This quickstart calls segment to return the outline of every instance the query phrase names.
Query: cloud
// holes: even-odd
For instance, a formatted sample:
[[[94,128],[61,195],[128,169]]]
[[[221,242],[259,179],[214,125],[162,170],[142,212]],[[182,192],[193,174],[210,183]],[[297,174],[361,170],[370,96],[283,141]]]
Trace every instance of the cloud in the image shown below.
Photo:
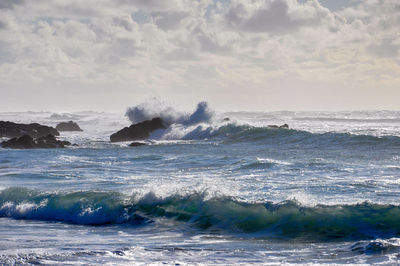
[[[269,1],[260,1],[261,4],[253,7],[250,1],[237,1],[232,4],[225,15],[225,19],[228,25],[234,28],[250,32],[264,32],[278,34],[282,34],[294,31],[304,26],[318,26],[327,15],[330,13],[316,2],[301,4],[296,3],[294,4],[285,0],[271,0]]]
[[[139,9],[154,10],[163,10],[173,8],[176,6],[176,2],[172,0],[162,0],[164,1],[156,0],[118,0],[119,3],[127,5],[132,6]]]
[[[133,21],[132,16],[124,16],[120,17],[114,17],[113,20],[114,24],[118,26],[122,27],[127,31],[132,32],[136,25],[137,24]]]
[[[189,15],[189,13],[185,12],[168,11],[164,12],[156,11],[158,12],[152,12],[151,15],[154,20],[155,24],[159,27],[164,30],[173,30],[179,28],[182,19],[183,19]]]
[[[393,41],[385,39],[381,43],[377,44],[370,45],[367,50],[380,57],[395,58],[398,56],[400,49],[400,42],[396,44]]]
[[[10,44],[6,42],[2,41],[0,41],[0,65],[5,63],[9,63],[13,62],[14,59],[13,56],[12,48]]]
[[[1,1],[0,2],[0,9],[12,9],[17,6],[19,5],[23,5],[25,2],[25,0],[3,0]]]
[[[307,84],[318,83],[350,89],[357,86],[395,87],[399,85],[400,39],[398,29],[400,25],[399,12],[400,4],[396,0],[340,1],[347,4],[325,7],[316,0],[237,0],[223,1],[201,0],[197,1],[185,0],[135,0],[39,1],[0,1],[0,89],[17,84],[59,84],[59,88],[66,88],[72,79],[78,87],[102,87],[112,83],[120,95],[135,94],[180,95],[190,98],[224,97],[231,94],[240,98],[244,88],[249,90],[248,95],[259,95],[265,97],[277,86],[285,87],[287,91],[298,83]],[[37,86],[48,92],[58,86]]]
[[[0,30],[5,29],[9,26],[8,25],[6,22],[0,20]]]

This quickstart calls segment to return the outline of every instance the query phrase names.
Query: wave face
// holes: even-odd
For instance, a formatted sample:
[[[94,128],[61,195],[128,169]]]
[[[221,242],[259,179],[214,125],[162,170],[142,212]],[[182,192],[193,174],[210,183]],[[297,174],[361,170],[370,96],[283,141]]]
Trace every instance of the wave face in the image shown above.
[[[145,224],[154,220],[158,217],[172,219],[195,226],[200,230],[213,229],[232,234],[248,235],[252,237],[267,237],[289,239],[296,238],[318,240],[351,239],[370,239],[380,237],[398,236],[400,232],[400,207],[393,205],[372,204],[367,202],[351,205],[317,205],[313,207],[306,207],[295,201],[256,203],[241,202],[231,197],[207,197],[207,193],[193,193],[185,195],[174,194],[166,197],[158,197],[153,193],[148,193],[140,197],[136,196],[127,199],[121,194],[113,192],[100,192],[46,193],[20,188],[9,188],[0,192],[0,217],[6,217],[18,219],[53,221],[87,225],[128,224]]]
[[[8,217],[16,219],[41,220],[44,221],[57,221],[85,225],[94,225],[117,224],[128,223],[139,224],[148,221],[137,215],[125,204],[121,194],[104,192],[88,192],[58,193],[43,193],[36,191],[23,188],[9,188],[0,192],[0,217]]]

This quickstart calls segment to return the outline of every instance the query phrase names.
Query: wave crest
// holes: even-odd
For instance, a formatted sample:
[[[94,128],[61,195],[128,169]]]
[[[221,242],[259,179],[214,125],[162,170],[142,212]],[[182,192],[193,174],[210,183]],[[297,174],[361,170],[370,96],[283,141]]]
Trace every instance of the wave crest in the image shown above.
[[[83,192],[61,193],[44,193],[23,188],[9,188],[0,192],[0,217],[7,217],[17,219],[21,219],[51,221],[58,221],[76,224],[89,225],[99,225],[129,223],[137,224],[150,221],[134,213],[129,204],[124,203],[122,195],[118,193],[106,192]]]
[[[319,240],[348,239],[368,239],[380,237],[392,237],[400,234],[400,207],[395,205],[370,203],[366,202],[352,205],[318,205],[311,207],[303,206],[299,202],[291,200],[278,203],[268,202],[263,203],[245,202],[226,196],[216,196],[210,197],[205,192],[182,195],[174,194],[164,197],[158,197],[153,192],[140,196],[127,197],[119,193],[111,192],[96,192],[46,193],[20,188],[9,188],[0,192],[0,217],[64,222],[89,225],[119,224],[123,223],[136,224],[144,224],[150,222],[158,217],[175,220],[195,226],[201,230],[213,228],[223,232],[260,237],[297,238]]]
[[[138,123],[158,117],[162,118],[164,122],[170,125],[173,124],[181,124],[187,126],[202,123],[210,123],[214,115],[214,111],[210,109],[208,103],[203,101],[198,103],[195,111],[191,114],[179,111],[172,107],[168,106],[163,102],[156,98],[147,102],[128,108],[125,114],[132,123]]]

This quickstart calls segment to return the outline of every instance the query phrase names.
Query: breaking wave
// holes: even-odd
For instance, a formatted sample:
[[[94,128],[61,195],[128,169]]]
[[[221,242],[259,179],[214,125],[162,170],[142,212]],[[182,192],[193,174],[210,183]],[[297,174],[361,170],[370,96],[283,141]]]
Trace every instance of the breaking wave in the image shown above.
[[[210,109],[207,102],[202,102],[198,103],[195,111],[190,114],[182,112],[177,110],[172,107],[168,106],[163,102],[156,99],[152,99],[151,101],[137,105],[138,106],[131,107],[126,111],[126,115],[132,123],[138,123],[158,117],[162,118],[164,122],[169,125],[174,124],[179,124],[187,126],[202,123],[210,123],[214,115],[214,111]]]
[[[311,207],[304,206],[293,200],[278,203],[266,202],[262,203],[244,202],[228,196],[210,196],[205,193],[174,194],[164,197],[159,197],[152,193],[139,196],[126,197],[122,194],[114,192],[96,192],[90,191],[78,192],[48,193],[16,187],[0,191],[0,217],[6,217],[18,219],[53,221],[87,225],[128,224],[146,224],[159,218],[172,219],[195,227],[201,230],[214,229],[222,233],[246,235],[253,237],[267,237],[289,239],[297,238],[318,240],[351,239],[365,239],[388,238],[400,235],[400,206],[385,204],[378,204],[366,202],[352,205],[318,205]]]
[[[122,194],[107,192],[89,192],[55,193],[44,193],[24,188],[9,188],[0,192],[0,217],[8,217],[16,219],[21,219],[65,222],[69,223],[87,225],[97,225],[114,224],[131,223],[136,224],[146,222],[146,219],[135,214],[133,209],[129,209],[130,205],[125,203]]]

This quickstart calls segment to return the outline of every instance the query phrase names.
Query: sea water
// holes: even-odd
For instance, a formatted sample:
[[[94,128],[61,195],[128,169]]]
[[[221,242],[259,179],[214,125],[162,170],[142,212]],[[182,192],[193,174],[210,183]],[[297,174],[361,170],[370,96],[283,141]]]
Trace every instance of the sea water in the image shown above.
[[[60,113],[46,112],[0,113],[0,120],[25,123],[36,122],[54,127],[58,122],[73,120],[81,126],[84,132],[61,132],[60,138],[79,145],[62,149],[42,149],[22,150],[0,149],[0,264],[191,264],[335,264],[340,263],[363,264],[377,263],[394,264],[400,262],[400,112],[389,111],[325,112],[238,112],[220,113],[210,111],[206,103],[201,103],[193,114],[179,113],[172,109],[156,110],[142,106],[128,109],[127,115],[97,112]],[[155,115],[162,116],[170,125],[169,129],[154,131],[144,146],[128,147],[129,142],[109,143],[109,135],[122,128]],[[267,127],[272,124],[279,125],[288,123],[291,129]]]

